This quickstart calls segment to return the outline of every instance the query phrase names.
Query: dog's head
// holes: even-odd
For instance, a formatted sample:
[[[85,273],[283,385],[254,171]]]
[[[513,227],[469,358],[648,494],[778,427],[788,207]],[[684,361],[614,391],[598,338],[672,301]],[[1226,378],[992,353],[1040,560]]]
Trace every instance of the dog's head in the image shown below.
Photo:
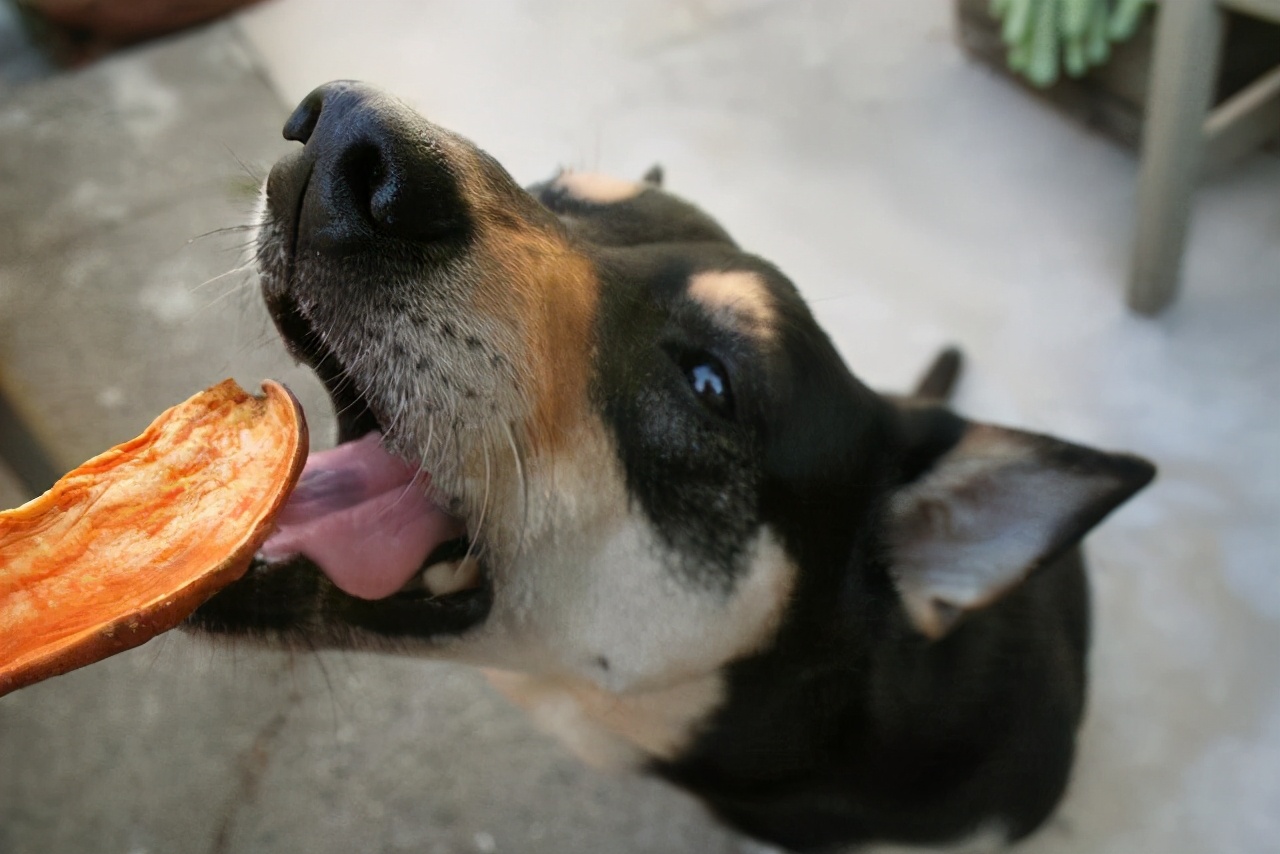
[[[660,173],[634,183],[569,172],[525,191],[485,152],[366,86],[337,82],[315,90],[289,119],[285,135],[305,145],[274,168],[267,183],[257,251],[266,302],[292,353],[313,367],[332,395],[339,423],[340,450],[312,465],[264,562],[197,612],[196,626],[290,642],[425,652],[622,695],[675,690],[802,635],[813,656],[838,656],[879,624],[938,638],[1068,546],[1151,477],[1148,464],[1014,431],[966,422],[934,402],[876,395],[853,377],[784,274],[738,247],[714,220],[662,189]],[[698,694],[703,712],[724,699],[714,686]]]

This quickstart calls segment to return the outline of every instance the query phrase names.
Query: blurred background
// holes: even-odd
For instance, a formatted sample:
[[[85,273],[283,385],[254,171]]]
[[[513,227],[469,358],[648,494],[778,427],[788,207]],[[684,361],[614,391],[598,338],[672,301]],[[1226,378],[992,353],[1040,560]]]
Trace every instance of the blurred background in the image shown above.
[[[903,389],[943,343],[958,342],[971,359],[956,404],[965,414],[1146,455],[1160,465],[1160,478],[1089,539],[1097,621],[1091,703],[1075,779],[1060,813],[1021,849],[1030,852],[1269,852],[1280,838],[1280,165],[1280,11],[1275,0],[1100,4],[1134,18],[1058,34],[1049,53],[1035,38],[1041,0],[621,0],[595,4],[568,0],[268,0],[222,16],[226,2],[29,0],[0,7],[0,506],[20,505],[50,476],[138,433],[160,410],[229,375],[251,388],[268,375],[287,382],[308,406],[317,448],[333,441],[324,393],[283,351],[259,302],[246,248],[257,183],[289,147],[279,130],[293,105],[318,83],[358,77],[392,90],[435,121],[473,138],[526,184],[566,166],[636,177],[661,162],[670,188],[714,214],[745,247],[777,263],[800,287],[858,375],[883,390]],[[198,643],[173,632],[140,648],[0,699],[0,853],[15,854],[206,852],[743,852],[763,850],[715,825],[692,800],[658,782],[585,770],[464,668],[351,654],[299,656]]]

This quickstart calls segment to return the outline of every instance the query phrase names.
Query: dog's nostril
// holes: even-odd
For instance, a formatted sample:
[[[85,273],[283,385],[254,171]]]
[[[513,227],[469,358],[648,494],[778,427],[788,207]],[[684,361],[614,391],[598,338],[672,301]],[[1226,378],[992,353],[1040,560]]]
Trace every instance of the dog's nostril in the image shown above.
[[[353,201],[380,233],[398,238],[422,241],[438,240],[457,233],[465,226],[464,208],[453,179],[436,160],[419,157],[412,143],[385,131],[377,135],[371,144],[353,146],[344,157],[344,178],[352,193]]]
[[[421,241],[433,241],[456,235],[466,230],[467,214],[456,186],[448,174],[438,170],[438,165],[416,163],[408,170],[387,170],[372,181],[369,211],[373,220],[384,233],[400,238]]]
[[[343,183],[350,195],[350,203],[362,215],[367,217],[377,226],[388,228],[387,196],[395,191],[388,186],[388,171],[381,152],[374,143],[354,144],[342,154],[340,167]]]
[[[290,116],[283,127],[283,135],[285,139],[306,144],[310,139],[319,120],[323,107],[325,88],[321,87],[308,94]]]

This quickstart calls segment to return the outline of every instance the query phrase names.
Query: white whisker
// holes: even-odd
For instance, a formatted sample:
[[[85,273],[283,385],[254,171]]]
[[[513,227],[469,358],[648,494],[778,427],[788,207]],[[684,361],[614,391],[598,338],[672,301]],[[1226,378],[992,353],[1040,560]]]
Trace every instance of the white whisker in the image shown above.
[[[503,426],[512,452],[522,499],[522,519],[516,547],[512,557],[516,558],[520,555],[523,545],[523,541],[527,530],[529,505],[528,486],[522,459],[509,422],[504,421]]]
[[[223,293],[205,303],[196,310],[197,314],[210,310],[230,297],[243,295],[249,288],[252,282],[246,281],[230,288]]]
[[[253,261],[251,260],[232,268],[222,273],[216,275],[197,285],[189,289],[193,293],[202,289],[213,283],[230,276],[245,272],[253,265]]]
[[[482,448],[484,453],[485,469],[485,484],[484,495],[479,519],[474,531],[469,532],[468,543],[468,549],[465,560],[473,557],[477,542],[479,541],[487,513],[490,495],[491,472],[488,445],[485,434],[480,434]]]
[[[187,240],[188,245],[214,236],[235,233],[247,232],[258,228],[258,224],[242,224],[232,226],[220,227],[192,237]]]
[[[402,395],[398,395],[395,408],[392,417],[387,425],[383,429],[383,435],[385,439],[390,439],[396,428],[401,418],[408,408],[408,403]]]
[[[419,485],[420,478],[426,471],[420,466],[413,474],[395,501],[385,512],[389,513],[397,507],[401,500]],[[385,446],[385,435],[383,445]]]
[[[426,441],[423,448],[421,468],[426,469],[426,462],[431,451],[434,437],[435,422],[435,412],[428,412],[428,433]]]

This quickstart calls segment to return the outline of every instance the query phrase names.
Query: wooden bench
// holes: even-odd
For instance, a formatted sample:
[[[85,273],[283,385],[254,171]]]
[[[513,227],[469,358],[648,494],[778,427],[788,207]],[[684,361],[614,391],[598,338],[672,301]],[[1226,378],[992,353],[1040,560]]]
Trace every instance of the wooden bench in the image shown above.
[[[1210,110],[1212,88],[1221,58],[1224,14],[1228,11],[1280,23],[1280,0],[1166,0],[1159,6],[1146,107],[1137,191],[1137,215],[1134,250],[1127,295],[1131,309],[1153,315],[1168,305],[1177,293],[1194,188],[1205,162],[1222,163],[1249,151],[1280,132],[1280,66],[1275,67],[1220,105]]]

